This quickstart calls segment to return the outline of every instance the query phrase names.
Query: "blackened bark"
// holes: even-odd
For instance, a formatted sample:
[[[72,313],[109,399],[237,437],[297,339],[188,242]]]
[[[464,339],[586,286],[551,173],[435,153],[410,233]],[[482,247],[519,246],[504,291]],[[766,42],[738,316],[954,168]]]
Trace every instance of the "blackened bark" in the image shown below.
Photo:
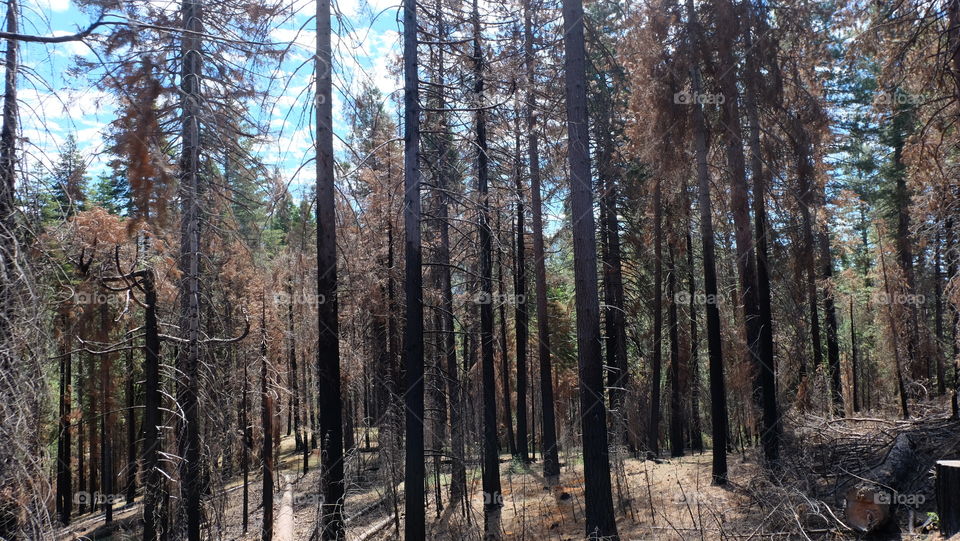
[[[580,404],[584,462],[585,527],[587,536],[618,540],[612,501],[606,411],[603,395],[603,365],[601,347],[599,301],[597,286],[597,257],[589,143],[585,68],[586,56],[583,32],[583,6],[581,0],[564,0],[562,4],[564,37],[564,68],[571,192],[570,196],[572,217],[578,362],[580,381]]]
[[[768,371],[767,362],[761,355],[761,332],[762,324],[759,311],[759,301],[754,239],[751,223],[739,100],[737,66],[734,52],[738,14],[731,0],[722,0],[716,3],[717,24],[723,31],[718,35],[719,85],[724,98],[721,110],[721,121],[725,128],[725,138],[727,161],[730,172],[730,205],[734,223],[738,278],[745,325],[744,334],[746,339],[748,359],[758,374],[762,375]],[[779,442],[773,426],[764,426],[762,437],[765,458],[769,464],[777,459]],[[775,414],[770,420],[764,415],[764,421],[776,422]]]
[[[515,282],[513,302],[515,306],[517,370],[517,453],[524,463],[530,463],[529,451],[527,407],[527,389],[528,385],[527,372],[528,318],[526,299],[525,226],[524,194],[520,163],[520,155],[519,132],[517,132],[515,149],[516,153],[515,176],[515,185],[517,201],[515,268],[514,278]]]
[[[160,352],[159,328],[156,311],[157,297],[153,270],[146,270],[140,282],[144,292],[145,317],[144,328],[145,335],[144,340],[145,351],[144,364],[144,414],[143,427],[144,441],[142,449],[144,480],[144,526],[143,535],[144,541],[156,541],[159,520],[158,507],[163,500],[162,479],[159,462],[160,444],[160,416],[161,394],[159,374]]]
[[[692,111],[694,144],[697,164],[698,194],[701,239],[703,254],[705,304],[709,358],[712,433],[713,441],[712,483],[724,486],[727,482],[727,427],[728,423],[719,308],[717,302],[717,285],[715,244],[710,195],[710,179],[707,158],[707,144],[705,120],[701,104],[694,102]],[[699,25],[692,0],[686,0],[686,6],[690,36],[690,55],[693,65],[691,70],[692,90],[695,97],[701,91],[700,72],[697,53],[700,49],[701,38]]]
[[[484,539],[500,539],[500,516],[502,503],[496,428],[496,400],[494,366],[492,284],[491,231],[489,220],[489,207],[488,178],[489,174],[486,126],[484,63],[481,41],[481,31],[478,1],[473,0],[472,20],[473,28],[474,94],[477,100],[475,131],[477,150],[477,173],[479,200],[478,224],[480,248],[480,327],[483,403],[483,458],[482,481],[484,505]],[[504,372],[504,382],[508,381],[509,374]],[[506,358],[506,348],[501,351]]]
[[[65,310],[61,317],[61,337],[63,353],[60,359],[60,385],[59,426],[57,476],[57,498],[56,503],[60,521],[64,525],[69,525],[72,511],[73,498],[72,491],[71,446],[71,433],[70,420],[72,412],[72,387],[71,382],[72,376],[71,331],[68,314]]]
[[[858,354],[858,348],[854,313],[854,296],[851,294],[849,301],[849,313],[851,352],[852,391],[853,409],[854,413],[860,412],[860,399],[859,380],[860,362]]]
[[[654,256],[653,343],[653,354],[651,362],[650,397],[647,446],[648,452],[655,456],[659,454],[659,426],[661,415],[661,394],[663,305],[662,261],[663,227],[662,181],[659,176],[655,181],[653,198],[654,226]]]
[[[678,310],[677,301],[677,267],[675,263],[673,246],[671,242],[668,246],[668,260],[669,264],[668,277],[668,323],[670,343],[670,379],[671,385],[670,408],[670,422],[669,429],[671,456],[676,458],[684,455],[682,392],[683,387],[682,382],[683,376],[681,366],[680,355]]]
[[[332,65],[330,0],[318,0],[316,8],[316,27],[317,33],[315,69],[317,88],[315,109],[316,152],[317,234],[317,294],[321,301],[318,307],[319,328],[318,339],[318,383],[323,506],[322,504],[321,537],[324,541],[338,541],[344,539],[343,502],[345,489],[343,460],[344,444],[338,325],[335,181],[332,118]],[[408,302],[412,302],[413,296],[408,296]],[[350,437],[353,432],[351,423]]]
[[[403,49],[404,81],[404,188],[406,323],[404,357],[407,378],[406,399],[405,510],[405,540],[418,541],[425,539],[424,481],[425,477],[424,452],[424,394],[423,305],[421,233],[420,228],[421,211],[420,190],[419,146],[420,113],[418,79],[416,0],[403,0],[403,12],[404,44]]]
[[[261,456],[262,494],[261,499],[263,510],[261,533],[261,541],[272,541],[274,511],[273,506],[274,484],[274,464],[273,421],[274,417],[272,392],[268,384],[268,376],[267,333],[265,325],[265,307],[262,307],[260,324],[261,328],[260,355],[260,383],[262,442]]]
[[[831,393],[834,414],[840,417],[844,416],[844,403],[839,353],[838,334],[838,326],[832,284],[833,266],[828,233],[822,229],[820,236],[821,259],[823,278],[827,283],[824,296],[824,307],[826,327],[828,360],[828,367],[830,375]]]
[[[508,348],[505,300],[507,296],[504,274],[504,269],[501,258],[501,251],[498,249],[496,260],[497,274],[498,278],[497,282],[498,294],[495,301],[493,297],[484,297],[485,302],[498,304],[498,349],[500,353],[500,367],[502,381],[504,422],[508,450],[512,456],[517,456],[516,440],[513,425],[513,415],[511,397],[510,372],[510,366]],[[499,212],[497,215],[496,230],[500,230]]]
[[[767,461],[778,460],[781,431],[777,401],[775,354],[773,340],[773,323],[768,252],[766,197],[766,176],[762,156],[758,98],[762,83],[758,65],[758,55],[748,52],[746,65],[748,70],[745,98],[749,127],[750,164],[753,194],[752,206],[754,214],[756,270],[758,313],[757,373],[754,388],[759,391],[759,401],[762,409],[763,431],[762,440]],[[747,51],[751,51],[754,46],[751,31],[755,32],[759,41],[757,47],[767,46],[763,40],[769,32],[765,20],[766,14],[760,6],[755,13],[753,5],[749,4],[751,24],[745,30]]]
[[[524,48],[526,75],[526,109],[528,140],[528,153],[531,183],[533,254],[535,265],[535,278],[541,410],[542,420],[541,428],[542,432],[541,440],[545,481],[549,487],[559,482],[559,463],[556,436],[555,407],[553,393],[552,363],[551,359],[545,262],[546,257],[543,236],[543,229],[539,141],[537,129],[535,90],[535,80],[536,60],[533,41],[531,0],[524,0]]]
[[[125,395],[126,403],[126,428],[127,450],[127,473],[125,489],[126,504],[132,504],[136,496],[137,486],[137,441],[136,418],[136,405],[137,399],[135,394],[133,350],[128,350],[125,361],[126,379]]]
[[[699,339],[698,334],[695,271],[692,240],[690,229],[692,222],[688,226],[686,234],[686,252],[688,275],[688,289],[689,303],[688,307],[690,322],[690,376],[688,384],[690,393],[691,435],[691,447],[699,452],[703,453],[702,423],[700,413],[700,386]],[[687,206],[690,209],[688,201]]]
[[[180,345],[178,362],[182,367],[185,379],[182,390],[178,390],[178,399],[183,410],[183,429],[181,447],[183,454],[180,479],[183,484],[188,541],[200,541],[201,503],[201,483],[199,410],[198,397],[200,353],[201,303],[200,184],[200,129],[202,58],[203,7],[200,0],[182,0],[181,15],[184,32],[181,39],[181,119],[180,194],[182,207],[180,261],[181,328],[187,343]]]

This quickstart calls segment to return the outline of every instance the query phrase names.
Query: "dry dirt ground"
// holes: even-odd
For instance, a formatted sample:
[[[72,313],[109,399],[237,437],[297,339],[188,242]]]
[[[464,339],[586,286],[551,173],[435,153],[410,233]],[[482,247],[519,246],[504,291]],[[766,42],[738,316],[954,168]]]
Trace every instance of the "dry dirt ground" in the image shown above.
[[[725,488],[710,485],[711,454],[707,453],[656,461],[625,457],[614,458],[611,479],[619,533],[622,540],[654,541],[677,540],[853,539],[857,536],[832,527],[808,528],[806,535],[797,528],[804,510],[788,499],[779,504],[777,493],[766,492],[756,483],[758,468],[749,455],[731,454],[728,459],[730,484]],[[501,460],[503,539],[521,541],[562,541],[584,539],[584,503],[581,462],[574,455],[561,456],[562,468],[560,487],[546,488],[537,462],[525,467],[504,455]],[[376,459],[376,453],[359,453],[348,468],[350,478],[345,505],[348,541],[362,541],[402,539],[403,519],[402,483],[395,486],[399,504],[399,522],[393,516],[394,495],[386,481],[385,464]],[[294,455],[292,438],[282,439],[274,505],[274,541],[309,541],[317,518],[319,482],[316,453],[312,457],[309,474],[300,474],[301,458]],[[428,539],[457,541],[482,538],[483,502],[479,469],[468,470],[469,505],[447,507],[449,475],[440,475],[442,509],[437,508],[433,468],[428,461],[428,484],[426,508]],[[224,496],[218,500],[222,506],[221,522],[208,525],[216,540],[259,540],[262,521],[259,475],[251,475],[248,532],[241,531],[242,488],[238,480],[226,486]],[[114,527],[104,527],[102,514],[80,517],[71,527],[60,532],[59,539],[138,539],[134,528],[139,505],[116,510]],[[943,539],[938,537],[904,534],[900,539]]]

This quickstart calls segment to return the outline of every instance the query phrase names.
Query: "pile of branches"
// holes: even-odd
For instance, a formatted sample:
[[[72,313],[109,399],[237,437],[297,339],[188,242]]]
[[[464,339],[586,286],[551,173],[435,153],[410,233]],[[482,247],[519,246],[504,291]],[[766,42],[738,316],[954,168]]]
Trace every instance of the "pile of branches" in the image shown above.
[[[739,489],[757,509],[758,526],[768,531],[789,532],[797,538],[811,538],[867,531],[909,531],[935,527],[934,514],[935,508],[933,468],[937,460],[960,458],[960,420],[951,419],[945,407],[922,419],[898,420],[859,417],[830,419],[807,414],[793,416],[785,421],[782,458],[777,468],[764,470]],[[867,485],[909,498],[909,505],[897,505],[896,495],[892,505],[882,508],[886,514],[873,515],[869,524],[847,514],[848,498],[859,488]],[[877,478],[889,475],[892,461],[897,474],[895,482]]]

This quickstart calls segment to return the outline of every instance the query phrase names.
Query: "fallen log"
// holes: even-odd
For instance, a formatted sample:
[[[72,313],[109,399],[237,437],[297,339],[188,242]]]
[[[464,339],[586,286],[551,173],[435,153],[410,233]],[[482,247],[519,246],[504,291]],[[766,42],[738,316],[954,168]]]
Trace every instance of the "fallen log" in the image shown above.
[[[846,524],[852,528],[861,532],[871,532],[881,527],[894,517],[897,504],[901,500],[900,491],[904,489],[916,465],[917,458],[915,445],[906,434],[901,433],[895,439],[881,463],[864,474],[848,482],[842,497],[844,501]]]
[[[949,537],[960,532],[960,460],[941,460],[936,463],[936,499],[938,515],[940,522],[940,529],[944,536]]]

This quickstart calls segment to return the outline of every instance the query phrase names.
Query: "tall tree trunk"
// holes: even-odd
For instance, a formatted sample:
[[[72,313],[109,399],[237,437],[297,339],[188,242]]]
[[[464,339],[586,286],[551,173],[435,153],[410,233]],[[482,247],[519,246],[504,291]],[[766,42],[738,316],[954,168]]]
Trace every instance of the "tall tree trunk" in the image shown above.
[[[243,532],[246,533],[248,528],[249,514],[249,474],[250,450],[252,446],[252,430],[249,419],[248,412],[248,395],[249,389],[248,362],[244,359],[242,395],[241,396],[241,420],[242,444],[243,442],[241,463],[243,480],[242,495],[242,524]]]
[[[717,3],[718,26],[725,30],[718,36],[719,76],[719,85],[724,98],[721,110],[721,118],[726,132],[725,137],[727,161],[731,175],[730,204],[734,222],[739,286],[745,325],[744,334],[746,339],[748,359],[761,377],[768,369],[767,360],[761,356],[761,334],[762,322],[760,316],[756,259],[751,221],[740,113],[737,68],[734,52],[735,40],[734,30],[737,26],[737,13],[732,1],[722,0]],[[764,426],[762,436],[765,458],[769,464],[777,460],[779,443],[773,426]],[[776,422],[776,412],[769,420],[765,414],[764,421]]]
[[[828,361],[828,365],[830,376],[832,401],[834,414],[838,416],[844,416],[844,403],[838,340],[838,326],[832,286],[833,264],[830,248],[829,236],[826,230],[821,230],[820,235],[821,261],[824,279],[827,283],[824,296],[824,307],[826,326]]]
[[[680,358],[679,329],[677,297],[677,267],[675,263],[673,244],[671,241],[668,245],[668,259],[669,263],[668,278],[668,321],[670,344],[670,379],[671,385],[670,408],[670,423],[669,428],[671,457],[681,457],[684,453],[682,393],[682,372]]]
[[[456,335],[450,260],[450,241],[448,213],[451,165],[451,143],[446,122],[446,115],[442,113],[439,155],[441,162],[440,166],[438,214],[440,242],[438,249],[439,275],[441,294],[441,310],[442,354],[445,360],[450,426],[452,462],[452,476],[450,486],[450,505],[455,506],[461,504],[466,495],[466,470],[464,460],[464,446],[463,405],[457,358]],[[441,40],[446,39],[446,25],[441,22]],[[445,100],[441,89],[439,110],[445,109]],[[443,67],[442,57],[439,65]],[[442,74],[439,81],[443,84]]]
[[[424,388],[423,313],[422,260],[420,222],[421,216],[419,154],[420,109],[419,102],[417,44],[417,0],[403,0],[403,45],[404,83],[404,215],[405,229],[406,307],[405,358],[407,385],[405,391],[406,413],[405,496],[405,527],[404,538],[411,541],[425,540],[424,481],[425,476],[424,453]]]
[[[902,418],[905,420],[909,419],[909,414],[907,397],[903,371],[904,369],[900,351],[899,334],[896,318],[893,312],[893,302],[885,302],[887,312],[890,336],[894,351],[895,369],[895,373],[897,380],[901,409]],[[882,233],[878,237],[881,267],[884,289],[888,299],[893,299],[893,290],[889,280],[885,260]]]
[[[710,179],[707,158],[707,145],[705,120],[701,104],[694,102],[692,111],[694,144],[697,164],[698,200],[704,272],[705,304],[709,358],[712,433],[713,443],[712,484],[723,485],[727,484],[727,462],[726,458],[728,419],[727,415],[725,381],[723,368],[722,341],[719,308],[717,302],[717,283],[715,245],[710,192]],[[693,95],[699,95],[701,87],[698,53],[701,41],[700,30],[692,0],[686,0],[686,6],[690,36],[690,54],[693,65],[691,73]]]
[[[860,411],[859,368],[860,362],[858,356],[857,339],[854,315],[854,297],[851,293],[849,301],[849,315],[851,348],[852,396],[854,414]]]
[[[805,271],[805,285],[809,314],[810,334],[813,352],[813,371],[822,365],[822,351],[816,282],[814,228],[814,194],[812,184],[813,166],[810,160],[810,145],[808,137],[799,117],[793,114],[793,141],[796,158],[799,210],[800,208],[803,243],[801,263]],[[799,371],[799,385],[806,386],[807,366],[804,355],[801,355]]]
[[[288,279],[287,286],[288,305],[287,310],[287,328],[288,336],[287,340],[289,371],[288,380],[291,392],[292,422],[295,441],[295,451],[303,451],[304,441],[301,435],[299,382],[296,349],[296,337],[294,323],[294,299],[293,280],[292,276]]]
[[[477,99],[476,119],[477,173],[479,200],[478,225],[480,245],[480,328],[483,400],[483,441],[482,482],[484,506],[484,539],[501,539],[500,518],[502,503],[496,428],[496,405],[493,338],[492,261],[492,235],[489,222],[488,163],[486,125],[484,63],[481,41],[481,30],[478,0],[473,0],[472,17],[473,34],[474,94]],[[509,381],[509,374],[504,372],[504,382]],[[505,358],[507,353],[504,347],[502,351]]]
[[[662,259],[663,227],[662,181],[659,175],[655,181],[653,200],[654,222],[654,290],[653,311],[653,354],[651,363],[650,397],[647,446],[648,452],[654,456],[659,455],[659,426],[661,415],[661,381],[663,309]]]
[[[72,510],[73,499],[72,484],[71,453],[71,429],[70,425],[72,412],[72,389],[71,382],[72,376],[71,331],[69,314],[66,307],[61,315],[61,343],[64,352],[60,359],[60,392],[58,454],[57,469],[57,509],[61,524],[69,526]]]
[[[159,326],[156,312],[157,300],[154,272],[149,269],[144,271],[143,276],[140,282],[144,292],[145,317],[144,326],[144,405],[143,429],[144,439],[142,449],[144,480],[143,514],[144,520],[143,541],[156,541],[159,522],[158,507],[163,500],[162,479],[159,460],[160,446],[160,424],[161,388],[159,376],[160,354]]]
[[[344,449],[338,323],[335,181],[332,118],[332,65],[330,0],[318,0],[316,8],[316,27],[317,33],[315,71],[317,86],[315,109],[316,117],[317,266],[317,297],[324,300],[318,307],[319,328],[317,365],[320,425],[322,505],[321,538],[325,541],[341,541],[345,535],[342,509],[345,490],[343,457]]]
[[[125,364],[126,376],[125,398],[126,402],[126,422],[127,454],[126,501],[128,505],[133,504],[136,497],[137,487],[137,471],[138,467],[137,458],[136,403],[134,365],[133,349],[127,351]]]
[[[274,485],[274,452],[273,437],[274,403],[268,383],[269,366],[267,343],[267,333],[265,325],[265,306],[262,306],[260,325],[261,329],[260,346],[260,362],[261,366],[260,375],[262,446],[261,454],[262,462],[261,468],[262,478],[262,502],[263,512],[261,534],[261,541],[271,541],[273,536],[273,525],[274,511],[273,507]],[[261,301],[266,302],[262,297]]]
[[[580,379],[580,400],[584,463],[585,528],[588,537],[603,537],[614,540],[618,539],[612,501],[606,411],[603,395],[603,364],[601,351],[599,300],[597,288],[597,257],[589,143],[585,66],[586,58],[583,30],[584,13],[581,0],[563,0],[564,68],[571,192],[570,197],[572,217],[578,363]]]
[[[201,503],[201,483],[199,410],[198,397],[200,355],[201,303],[200,184],[200,115],[202,99],[201,93],[203,16],[202,0],[181,0],[181,15],[184,32],[181,39],[181,120],[180,193],[182,210],[180,260],[181,329],[187,342],[179,348],[180,358],[178,362],[183,367],[185,380],[180,404],[183,409],[184,439],[181,446],[183,453],[180,478],[185,492],[184,507],[187,521],[187,536],[190,541],[200,541]]]
[[[528,140],[528,154],[531,182],[533,255],[535,266],[535,279],[538,345],[542,431],[541,440],[545,483],[549,486],[555,486],[559,481],[559,463],[556,439],[555,407],[553,392],[553,376],[550,346],[547,289],[545,263],[546,257],[543,236],[543,228],[540,161],[537,121],[535,112],[536,62],[532,24],[532,0],[524,0],[523,6],[524,24],[524,48],[526,79],[525,100]]]
[[[689,382],[691,422],[691,447],[699,452],[703,453],[702,423],[700,413],[700,372],[698,327],[697,323],[695,271],[692,240],[690,230],[693,221],[689,221],[686,233],[686,252],[688,275],[688,307],[690,322],[690,375]],[[690,202],[685,205],[690,209]]]
[[[942,232],[938,229],[935,236],[934,275],[935,315],[935,333],[936,345],[933,352],[936,358],[937,392],[938,396],[944,396],[946,393],[946,371],[945,373],[943,346],[944,340],[943,317],[943,285],[942,262]]]
[[[610,118],[613,114],[609,96],[603,96],[602,101],[604,108],[603,118],[597,120],[598,152],[599,161],[598,172],[603,187],[601,198],[601,233],[602,238],[605,346],[610,409],[614,417],[611,425],[614,431],[613,440],[617,445],[626,443],[626,412],[624,408],[627,388],[629,384],[629,372],[627,362],[625,313],[618,208],[619,196],[615,169],[613,165],[614,144]]]
[[[521,166],[520,136],[519,129],[516,133],[515,150],[515,184],[517,203],[515,270],[514,278],[515,284],[513,301],[515,306],[517,370],[517,453],[524,463],[530,463],[529,450],[527,406],[527,392],[528,388],[527,369],[528,326],[529,320],[526,301],[526,287],[527,283],[525,255],[525,218],[524,195]]]
[[[761,144],[758,96],[761,92],[762,79],[759,71],[757,54],[751,54],[754,45],[751,31],[755,32],[760,43],[756,47],[766,46],[764,40],[769,31],[766,22],[766,14],[762,7],[757,8],[759,12],[754,12],[753,4],[747,3],[752,24],[745,29],[746,40],[748,79],[745,89],[745,98],[749,127],[750,164],[752,183],[755,238],[758,315],[757,371],[754,388],[761,395],[757,397],[762,409],[763,432],[762,439],[766,460],[775,461],[779,458],[779,444],[781,436],[777,398],[776,365],[773,338],[773,323],[768,254],[768,243],[766,201],[766,173],[763,162]]]
[[[513,428],[513,415],[511,399],[510,370],[505,303],[507,296],[504,274],[504,269],[501,258],[501,251],[498,249],[496,258],[497,276],[497,296],[495,301],[493,297],[486,297],[482,300],[491,304],[495,303],[499,305],[498,332],[499,345],[503,398],[504,424],[508,450],[512,456],[517,456],[517,450],[515,434]],[[496,231],[500,231],[501,226],[498,212],[497,215]]]

